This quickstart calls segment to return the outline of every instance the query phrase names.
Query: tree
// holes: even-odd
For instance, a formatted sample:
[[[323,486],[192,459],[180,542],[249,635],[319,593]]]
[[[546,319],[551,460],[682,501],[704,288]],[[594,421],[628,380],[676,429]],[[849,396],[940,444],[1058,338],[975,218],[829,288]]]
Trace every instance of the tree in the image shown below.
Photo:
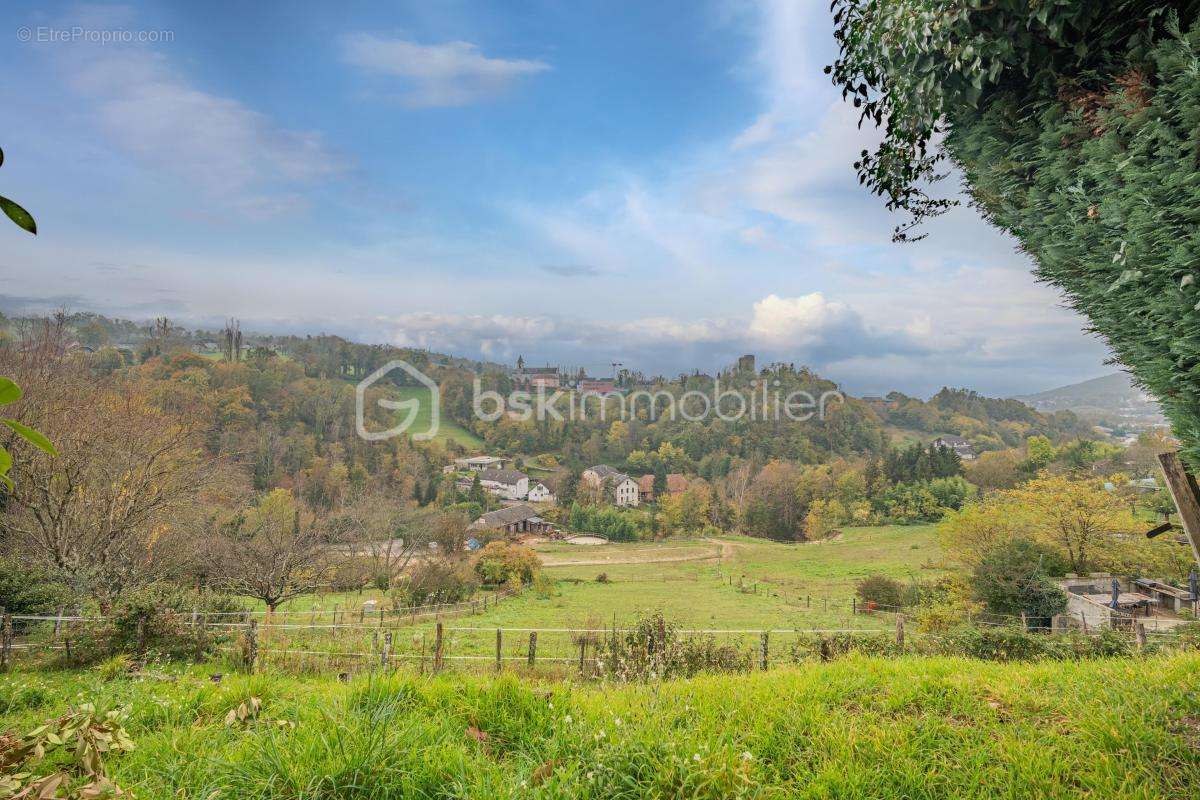
[[[1057,554],[1046,546],[1025,538],[1015,538],[999,544],[987,552],[972,572],[970,582],[975,598],[983,603],[994,613],[1015,616],[1022,615],[1044,620],[1062,612],[1067,606],[1067,594],[1047,576],[1057,561]]]
[[[226,535],[224,543],[224,583],[229,590],[261,600],[272,613],[283,601],[316,589],[321,577],[320,570],[326,542],[321,527],[288,490],[276,489],[263,496]]]
[[[793,463],[776,460],[769,463],[755,476],[748,492],[743,518],[746,531],[751,534],[779,540],[803,540],[803,520],[807,509],[797,492],[801,476],[801,470]]]
[[[874,152],[864,151],[856,164],[861,181],[886,198],[889,207],[911,212],[913,225],[946,210],[953,203],[929,196],[929,183],[945,172],[938,164],[947,157],[961,170],[975,206],[997,227],[1014,235],[1036,264],[1037,277],[1062,289],[1070,306],[1084,314],[1139,383],[1159,399],[1192,468],[1200,466],[1200,297],[1195,267],[1195,209],[1200,202],[1200,167],[1194,157],[1194,119],[1200,100],[1195,90],[1194,54],[1200,47],[1199,5],[1169,0],[1121,0],[1117,2],[1029,2],[1025,0],[834,0],[833,7],[840,55],[827,70],[862,114],[861,120],[885,127],[883,141]]]
[[[1135,522],[1121,499],[1103,488],[1102,482],[1097,480],[1073,480],[1065,476],[1043,476],[1007,493],[1009,498],[1031,521],[1031,530],[1036,538],[1055,544],[1065,556],[1072,572],[1085,573],[1098,566],[1102,553],[1117,541],[1117,537],[1137,532]]]
[[[981,453],[977,458],[965,464],[965,476],[968,481],[984,490],[1009,489],[1021,482],[1025,477],[1021,469],[1023,459],[1019,449],[1006,449]]]
[[[432,515],[400,506],[382,490],[368,489],[357,493],[338,515],[330,521],[330,530],[337,537],[338,543],[354,557],[366,559],[368,566],[368,579],[385,590],[409,567],[416,555],[427,550],[433,528],[429,519]]]
[[[32,390],[21,403],[19,414],[23,428],[43,430],[57,443],[57,456],[40,444],[14,461],[11,472],[14,484],[0,526],[12,546],[54,570],[74,591],[95,596],[105,605],[126,588],[152,580],[164,555],[192,533],[210,489],[220,484],[221,475],[200,452],[200,424],[193,410],[169,414],[153,404],[142,386],[95,377],[84,362],[52,360],[22,367]]]

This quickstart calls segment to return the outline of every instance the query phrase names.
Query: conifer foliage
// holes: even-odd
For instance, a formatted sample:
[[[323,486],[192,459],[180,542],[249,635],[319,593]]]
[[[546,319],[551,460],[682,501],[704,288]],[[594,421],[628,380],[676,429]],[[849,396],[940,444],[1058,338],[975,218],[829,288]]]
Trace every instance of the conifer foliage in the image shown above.
[[[962,170],[973,202],[993,224],[1013,234],[1035,261],[1038,277],[1060,288],[1145,388],[1160,399],[1192,466],[1200,464],[1200,166],[1200,2],[1040,0],[835,0],[833,6],[841,54],[828,71],[869,122],[883,127],[884,139],[876,153],[865,151],[856,165],[861,181],[886,198],[890,207],[910,212],[913,220],[896,233],[906,239],[910,227],[946,209],[948,203],[928,194],[946,156]]]

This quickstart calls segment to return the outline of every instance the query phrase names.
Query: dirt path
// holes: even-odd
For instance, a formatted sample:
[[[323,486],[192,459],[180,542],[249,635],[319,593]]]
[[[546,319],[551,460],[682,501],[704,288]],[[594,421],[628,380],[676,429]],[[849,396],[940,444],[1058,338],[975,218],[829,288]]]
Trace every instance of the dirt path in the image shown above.
[[[719,548],[705,552],[695,552],[687,555],[654,557],[653,553],[649,553],[644,556],[614,556],[606,558],[598,558],[594,556],[582,559],[556,554],[540,554],[545,567],[588,566],[601,566],[608,565],[670,563],[693,561],[713,560],[724,555],[724,548]],[[714,540],[704,540],[716,544],[720,544]]]

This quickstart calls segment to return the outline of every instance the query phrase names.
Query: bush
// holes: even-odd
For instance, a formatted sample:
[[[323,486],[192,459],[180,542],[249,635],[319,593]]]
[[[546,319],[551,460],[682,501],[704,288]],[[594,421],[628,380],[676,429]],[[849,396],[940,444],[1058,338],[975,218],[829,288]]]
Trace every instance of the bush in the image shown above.
[[[970,581],[975,597],[986,605],[989,610],[997,614],[1017,616],[1023,613],[1028,617],[1045,620],[1063,611],[1067,605],[1067,594],[1047,577],[1045,565],[1049,559],[1059,557],[1045,546],[1024,538],[1015,538],[999,544],[987,551],[972,573]]]
[[[10,558],[0,559],[0,606],[10,614],[19,615],[34,615],[54,612],[58,606],[69,602],[70,593],[65,585],[56,581],[47,570]],[[13,626],[19,631],[23,628],[23,621],[16,621]]]
[[[84,629],[74,641],[71,657],[73,663],[92,663],[123,654],[174,659],[181,659],[207,655],[215,646],[229,639],[227,629],[205,628],[203,638],[190,624],[193,610],[202,614],[231,614],[246,610],[236,597],[209,591],[195,592],[165,583],[157,583],[128,591],[118,596],[101,624]]]
[[[461,564],[442,559],[428,559],[417,564],[406,578],[399,582],[391,594],[394,607],[417,606],[435,603],[454,603],[469,599],[479,587],[472,574]]]
[[[619,634],[615,633],[597,643],[597,668],[602,676],[620,681],[649,680],[689,677],[702,672],[743,672],[752,669],[754,654],[752,650],[743,650],[731,645],[720,645],[712,635],[680,635],[676,624],[667,621],[661,612],[640,618],[634,628]]]
[[[856,587],[856,596],[866,603],[873,603],[878,607],[888,610],[896,609],[903,604],[904,586],[897,580],[883,575],[873,575],[860,580]]]
[[[644,513],[602,506],[592,506],[575,504],[571,507],[568,519],[568,525],[572,530],[584,533],[593,533],[602,535],[615,542],[627,542],[645,538],[650,534],[649,518]]]
[[[474,570],[484,585],[497,586],[515,581],[517,586],[532,583],[541,566],[540,560],[534,552],[527,548],[506,542],[496,541],[488,544],[481,550],[474,563]]]

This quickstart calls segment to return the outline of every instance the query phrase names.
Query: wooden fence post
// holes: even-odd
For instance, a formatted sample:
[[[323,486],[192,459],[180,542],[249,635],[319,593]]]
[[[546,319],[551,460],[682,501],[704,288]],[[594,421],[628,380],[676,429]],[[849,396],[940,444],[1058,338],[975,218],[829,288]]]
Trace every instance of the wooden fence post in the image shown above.
[[[1139,651],[1145,650],[1147,638],[1144,624],[1140,621],[1135,623],[1134,629],[1136,649]]]
[[[52,634],[52,642],[56,642],[60,633],[64,611],[64,606],[58,605],[56,612],[56,617]]]
[[[496,628],[495,651],[495,663],[497,672],[501,672],[503,668],[502,651],[502,628]]]
[[[536,662],[537,636],[537,631],[531,631],[530,633],[528,651],[528,665],[532,667]]]
[[[439,621],[436,625],[435,634],[434,671],[439,673],[443,666],[444,650],[444,642],[443,623]]]
[[[203,657],[206,645],[205,642],[207,613],[198,617],[193,626],[194,645],[195,649],[194,656],[195,661],[199,662]]]
[[[246,632],[246,666],[247,670],[250,674],[254,674],[258,652],[258,625],[257,620],[250,619]]]
[[[1200,490],[1195,479],[1187,470],[1177,452],[1171,452],[1158,455],[1166,481],[1166,485],[1177,507],[1182,524],[1196,561],[1200,564]]]
[[[6,670],[9,665],[10,656],[12,641],[12,628],[11,617],[4,608],[0,608],[0,669]]]
[[[139,615],[136,621],[136,654],[139,658],[144,655],[146,647],[146,642],[145,619],[144,615]]]
[[[391,631],[387,631],[384,635],[383,647],[380,652],[380,666],[386,669],[389,663],[393,641]]]
[[[1023,610],[1020,615],[1021,627],[1023,631],[1028,631],[1028,623],[1026,614]]]
[[[905,618],[903,614],[897,614],[896,619],[896,643],[899,649],[903,650],[905,643]]]
[[[579,646],[579,665],[580,675],[584,677],[586,669],[585,663],[587,639],[586,635],[580,637]]]
[[[769,654],[769,635],[767,631],[762,631],[760,635],[760,666],[763,671],[768,670]]]

